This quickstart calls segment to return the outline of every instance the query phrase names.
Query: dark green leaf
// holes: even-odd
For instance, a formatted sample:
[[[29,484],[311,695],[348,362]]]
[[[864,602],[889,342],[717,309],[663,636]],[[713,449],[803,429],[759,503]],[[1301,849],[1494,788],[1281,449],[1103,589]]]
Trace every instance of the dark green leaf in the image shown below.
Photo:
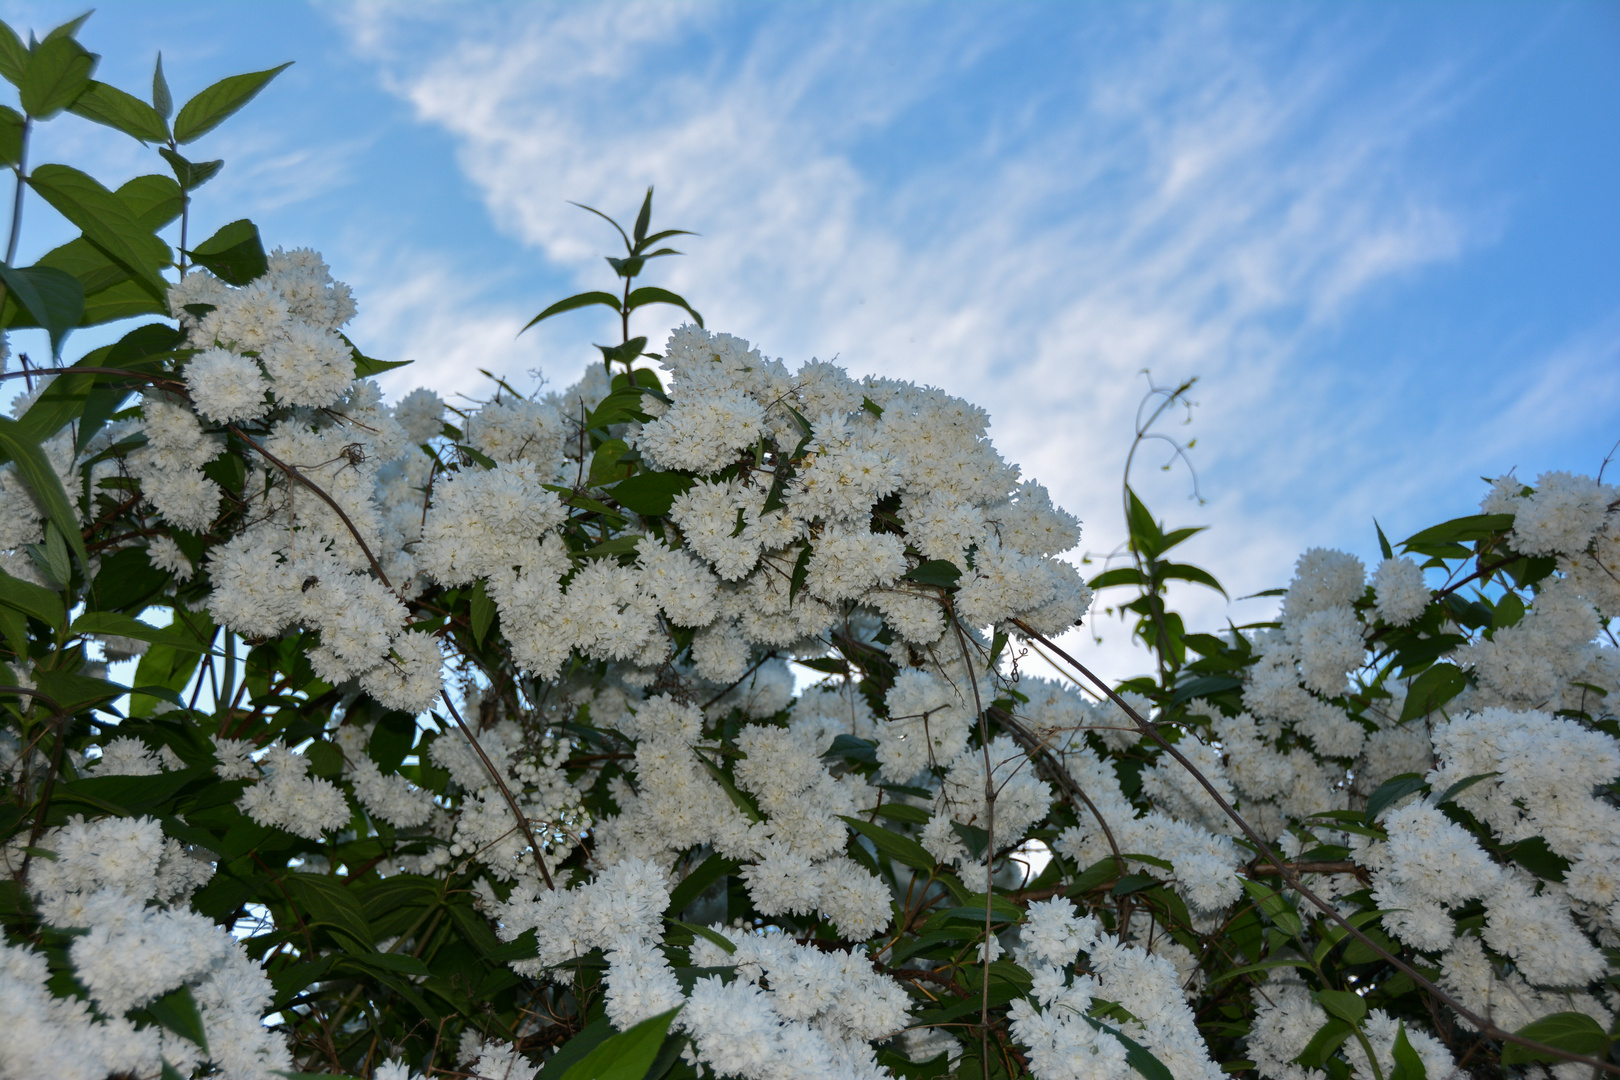
[[[912,824],[924,825],[931,820],[932,814],[923,808],[905,803],[890,802],[881,804],[874,809],[875,814],[891,820]],[[840,735],[839,738],[849,737]]]
[[[1064,892],[1067,897],[1079,897],[1116,879],[1119,874],[1119,866],[1111,856],[1093,864],[1077,876]]]
[[[1472,542],[1485,539],[1494,534],[1511,528],[1515,518],[1512,514],[1481,515],[1467,516],[1451,520],[1418,532],[1402,542],[1402,546],[1409,549],[1416,545],[1429,545]]]
[[[1271,921],[1291,937],[1300,935],[1302,925],[1299,915],[1278,892],[1256,881],[1244,879],[1241,884]]]
[[[1436,800],[1434,805],[1439,806],[1451,801],[1454,797],[1470,787],[1482,781],[1496,777],[1502,774],[1493,771],[1487,773],[1471,775],[1451,784],[1440,797]]]
[[[668,290],[651,286],[644,286],[634,290],[629,294],[624,310],[633,310],[638,307],[653,303],[662,303],[680,307],[687,311],[699,326],[703,327],[703,318],[682,297]]]
[[[742,866],[739,862],[725,858],[717,854],[711,854],[678,884],[671,892],[671,899],[666,911],[678,915],[714,882],[737,871]]]
[[[162,1026],[180,1035],[206,1051],[207,1043],[200,1012],[188,986],[182,986],[147,1006],[145,1010]]]
[[[560,1080],[643,1080],[661,1048],[678,1008],[651,1018],[605,1040],[561,1075]]]
[[[78,326],[85,307],[85,292],[80,282],[71,275],[55,267],[41,265],[17,269],[0,262],[0,275],[9,290],[34,318],[36,324],[47,330],[50,337],[53,357],[60,356],[62,342],[70,331]]]
[[[157,270],[171,262],[171,254],[166,244],[141,228],[128,206],[120,197],[80,171],[63,165],[47,164],[35,169],[29,179],[30,185],[49,203],[83,231],[86,237],[122,264],[160,299],[166,295],[167,284]]]
[[[60,630],[66,625],[62,596],[37,584],[16,578],[0,569],[0,603],[38,619],[54,629]]]
[[[935,860],[918,842],[887,829],[852,817],[839,815],[841,819],[853,830],[873,843],[878,850],[896,861],[916,869],[931,870],[935,865]]]
[[[1354,1030],[1353,1026],[1338,1018],[1330,1018],[1315,1034],[1296,1060],[1309,1068],[1320,1069],[1339,1047],[1350,1037]]]
[[[1467,686],[1467,679],[1460,669],[1450,663],[1437,663],[1418,676],[1411,684],[1400,717],[1400,722],[1416,719],[1438,710],[1464,690]]]
[[[267,272],[267,260],[257,227],[250,220],[242,219],[226,225],[187,254],[198,264],[207,268],[222,280],[233,285],[245,285]]]
[[[1166,1066],[1149,1050],[1114,1027],[1088,1016],[1087,1020],[1095,1029],[1107,1032],[1126,1047],[1126,1059],[1133,1069],[1149,1080],[1174,1080],[1174,1076]]]
[[[120,186],[117,193],[125,202],[139,225],[144,229],[155,232],[179,218],[185,207],[185,196],[179,185],[170,177],[155,173],[136,177]]]
[[[1162,579],[1179,579],[1204,585],[1226,596],[1225,590],[1211,574],[1201,568],[1187,564],[1161,563],[1155,565],[1155,573]]]
[[[193,162],[172,151],[166,147],[160,147],[158,151],[174,172],[176,180],[183,189],[188,192],[200,187],[217,174],[224,164],[223,160],[218,160],[203,162]]]
[[[184,651],[212,652],[208,644],[197,642],[193,636],[170,627],[158,628],[130,616],[110,611],[87,611],[75,619],[70,629],[70,634],[113,634],[162,645]]]
[[[636,245],[640,245],[645,241],[647,230],[649,226],[654,187],[649,186],[633,230],[633,238]]]
[[[57,524],[82,567],[88,572],[89,560],[79,528],[78,522],[61,481],[37,440],[29,437],[20,422],[0,417],[0,450],[14,462],[16,470],[44,511],[48,520]]]
[[[808,572],[808,566],[813,550],[810,544],[804,543],[801,547],[790,575],[789,592],[790,605],[807,582]]]
[[[168,129],[165,120],[153,107],[133,96],[108,84],[92,80],[71,104],[70,111],[77,115],[120,131],[144,143],[160,143],[168,139]]]
[[[161,56],[159,51],[154,69],[152,93],[152,104],[154,109],[166,122],[173,112],[173,102],[171,93],[163,71]]]
[[[823,756],[835,756],[870,764],[876,764],[877,760],[874,742],[841,732],[833,741],[830,747]]]
[[[69,35],[42,42],[28,57],[20,80],[19,89],[24,110],[31,118],[45,119],[55,115],[73,103],[87,88],[97,60]]]
[[[210,86],[194,97],[182,107],[173,125],[175,141],[181,144],[191,142],[212,129],[246,104],[274,77],[291,65],[290,62],[268,70],[229,77]]]
[[[724,772],[706,757],[694,750],[694,754],[711,777],[726,793],[736,807],[749,819],[756,822],[763,820],[763,815],[751,797],[740,790]]]
[[[1403,1022],[1399,1025],[1392,1052],[1394,1067],[1389,1076],[1389,1080],[1426,1080],[1426,1069],[1421,1058],[1408,1040]]]
[[[20,84],[29,59],[29,51],[9,25],[0,20],[0,75],[15,86]]]
[[[1366,817],[1369,822],[1375,821],[1384,809],[1411,794],[1426,790],[1428,786],[1421,775],[1414,773],[1402,773],[1383,783],[1368,799]]]
[[[1325,989],[1316,992],[1315,998],[1330,1015],[1337,1017],[1353,1025],[1359,1024],[1366,1015],[1366,1003],[1358,994],[1351,991]]]
[[[1601,1024],[1584,1014],[1575,1012],[1559,1012],[1541,1018],[1519,1029],[1515,1034],[1572,1053],[1602,1058],[1610,1041]],[[1503,1043],[1501,1058],[1503,1065],[1518,1065],[1536,1061],[1550,1062],[1559,1060],[1551,1055],[1512,1043]]]
[[[1091,579],[1087,584],[1094,590],[1111,587],[1127,585],[1140,587],[1146,585],[1146,579],[1136,567],[1120,567],[1105,571]]]
[[[617,504],[644,517],[667,515],[675,498],[689,490],[695,481],[692,477],[671,473],[648,472],[639,474],[620,482],[608,491]]]
[[[956,565],[948,560],[926,560],[902,576],[906,580],[929,585],[949,588],[955,586],[962,572]]]
[[[1393,549],[1375,518],[1374,522],[1380,546],[1380,550],[1384,559],[1392,559],[1394,555]]]
[[[620,299],[612,294],[601,291],[591,291],[572,296],[551,305],[533,318],[520,330],[520,334],[541,321],[554,315],[592,305],[598,304],[609,307],[617,313],[621,313]]]
[[[470,623],[475,642],[481,647],[496,614],[495,604],[487,595],[484,579],[480,578],[476,582],[470,598]]]
[[[0,166],[14,166],[21,162],[23,154],[23,140],[26,124],[25,116],[8,106],[0,106]]]

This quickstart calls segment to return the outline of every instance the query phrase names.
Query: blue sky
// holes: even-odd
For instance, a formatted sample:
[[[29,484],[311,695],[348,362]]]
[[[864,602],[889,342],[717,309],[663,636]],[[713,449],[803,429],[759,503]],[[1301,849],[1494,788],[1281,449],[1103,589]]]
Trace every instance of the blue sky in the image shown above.
[[[200,230],[249,215],[271,244],[319,247],[360,298],[355,338],[372,356],[419,361],[387,385],[479,393],[478,368],[569,383],[612,332],[606,314],[565,316],[517,338],[518,327],[554,298],[607,282],[608,226],[566,204],[576,199],[629,219],[648,183],[658,186],[655,221],[700,232],[651,279],[685,293],[709,321],[795,364],[816,355],[864,372],[930,381],[990,409],[996,444],[1087,523],[1083,549],[1105,553],[1119,541],[1119,481],[1145,367],[1162,383],[1200,375],[1191,426],[1205,506],[1150,451],[1138,483],[1161,516],[1214,527],[1187,547],[1238,595],[1285,583],[1300,550],[1326,544],[1375,558],[1374,515],[1393,538],[1475,507],[1487,475],[1597,469],[1620,427],[1620,4],[712,4],[109,4],[95,13],[80,38],[104,57],[98,77],[144,95],[158,49],[180,101],[222,75],[298,61],[245,111],[193,149],[228,164],[197,200]],[[72,160],[112,184],[157,163],[135,142],[71,118],[51,126],[37,160]],[[73,5],[0,3],[13,27],[44,30],[82,11]],[[1264,617],[1268,600],[1233,605],[1189,595],[1196,622]],[[24,220],[24,260],[66,235],[37,202]],[[1131,673],[1120,632],[1104,621],[1103,663],[1117,678]],[[648,314],[638,328],[658,343],[671,324]]]

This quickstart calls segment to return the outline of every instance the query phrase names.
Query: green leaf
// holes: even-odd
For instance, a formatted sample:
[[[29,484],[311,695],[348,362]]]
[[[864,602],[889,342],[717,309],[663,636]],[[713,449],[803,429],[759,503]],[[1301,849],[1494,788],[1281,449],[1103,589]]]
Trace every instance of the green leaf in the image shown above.
[[[642,392],[640,388],[625,388],[611,392],[583,419],[583,426],[588,429],[605,429],[611,425],[631,421],[644,421],[648,418],[642,407]]]
[[[295,872],[286,875],[284,879],[287,888],[304,909],[310,922],[337,930],[352,940],[357,951],[365,953],[374,952],[370,928],[355,896],[334,878],[323,875]]]
[[[1325,989],[1319,991],[1314,995],[1316,999],[1328,1013],[1353,1025],[1359,1024],[1366,1015],[1366,1003],[1359,995],[1351,991]]]
[[[1369,798],[1365,816],[1369,822],[1375,821],[1385,808],[1413,793],[1426,790],[1428,786],[1421,775],[1414,773],[1402,773],[1384,782]]]
[[[257,227],[250,220],[242,219],[223,226],[210,238],[187,253],[195,262],[211,271],[222,280],[233,285],[245,285],[267,272],[267,260]]]
[[[1464,690],[1468,685],[1466,677],[1457,666],[1447,663],[1436,663],[1417,677],[1410,686],[1399,720],[1403,722],[1420,718],[1438,710]]]
[[[16,578],[0,569],[0,603],[38,619],[57,631],[65,627],[65,614],[62,596],[37,584]]]
[[[1339,1047],[1350,1037],[1354,1030],[1352,1025],[1339,1018],[1330,1018],[1315,1034],[1296,1060],[1309,1068],[1320,1069]]]
[[[224,164],[223,159],[205,162],[193,162],[165,147],[159,147],[158,152],[170,166],[179,185],[186,191],[192,191],[204,184],[218,173]]]
[[[21,162],[23,155],[23,139],[26,128],[26,120],[24,116],[8,106],[0,105],[0,166],[15,166]]]
[[[1298,936],[1303,928],[1300,917],[1278,892],[1259,882],[1244,878],[1241,884],[1271,921],[1291,937]]]
[[[926,560],[902,576],[904,580],[947,588],[955,587],[962,572],[955,564],[948,560]]]
[[[188,986],[182,986],[147,1006],[145,1010],[160,1025],[189,1040],[206,1051],[208,1046],[199,1009]]]
[[[1227,596],[1226,591],[1212,575],[1201,568],[1187,564],[1167,563],[1155,564],[1155,572],[1161,579],[1179,579],[1204,585]]]
[[[0,75],[14,85],[20,85],[29,59],[29,51],[12,28],[0,20]]]
[[[682,928],[695,935],[700,936],[714,944],[728,954],[735,953],[736,945],[719,933],[707,927],[685,922],[671,918],[666,920],[672,925]]]
[[[56,27],[49,32],[43,40],[48,41],[64,37],[71,38],[75,36],[79,30],[93,13],[93,9]]]
[[[801,547],[790,575],[789,597],[790,605],[807,582],[808,572],[808,565],[814,551],[810,544],[804,543]]]
[[[211,130],[250,101],[274,77],[291,65],[290,62],[268,70],[229,77],[213,84],[188,101],[181,109],[173,124],[175,142],[182,144],[189,143]]]
[[[159,52],[157,58],[154,71],[152,89],[152,106],[162,119],[167,121],[173,112],[173,102],[171,93],[163,71],[161,52]]]
[[[1379,542],[1381,554],[1384,559],[1390,559],[1394,558],[1394,553],[1392,547],[1375,518],[1374,523]]]
[[[496,608],[486,591],[484,579],[480,578],[476,582],[470,598],[470,623],[475,642],[481,647],[496,614]]]
[[[181,651],[212,653],[209,643],[198,642],[193,635],[179,631],[172,627],[156,627],[125,614],[109,611],[87,611],[74,620],[69,630],[72,635],[113,634],[162,645]]]
[[[1119,867],[1115,859],[1110,857],[1098,861],[1079,874],[1064,892],[1065,897],[1076,898],[1116,879],[1119,874]]]
[[[1107,1032],[1126,1047],[1126,1058],[1128,1063],[1140,1074],[1150,1080],[1175,1080],[1173,1074],[1152,1052],[1117,1029],[1094,1018],[1087,1015],[1086,1019],[1095,1029]]]
[[[1587,1056],[1602,1057],[1606,1052],[1610,1039],[1601,1025],[1585,1014],[1574,1012],[1559,1012],[1541,1018],[1519,1029],[1515,1034],[1566,1051]],[[1501,1060],[1504,1065],[1517,1065],[1540,1061],[1551,1062],[1559,1060],[1551,1055],[1512,1043],[1503,1043]]]
[[[605,1040],[561,1075],[560,1080],[643,1080],[658,1054],[679,1007],[651,1018]]]
[[[96,58],[68,35],[44,41],[28,56],[19,85],[21,101],[28,116],[35,119],[45,119],[55,115],[73,103],[88,87],[91,74],[96,65]]]
[[[82,567],[88,573],[89,560],[76,517],[61,481],[37,440],[29,437],[21,423],[0,416],[0,451],[15,461],[15,468],[45,512],[47,519],[57,524]]]
[[[1515,515],[1509,514],[1481,515],[1462,516],[1421,531],[1403,541],[1401,547],[1410,549],[1415,545],[1424,545],[1473,542],[1485,539],[1496,533],[1504,531],[1512,527]]]
[[[178,218],[185,208],[185,196],[179,185],[168,176],[154,173],[133,178],[118,188],[117,193],[125,202],[141,227],[152,232],[158,231]]]
[[[85,306],[85,292],[79,281],[70,274],[50,266],[39,265],[18,269],[0,262],[0,276],[9,291],[34,318],[36,324],[48,331],[53,357],[60,357],[62,340],[79,324]]]
[[[115,699],[127,692],[128,688],[105,680],[61,671],[39,668],[34,673],[40,689],[47,694],[67,713],[77,712],[94,705]]]
[[[609,307],[616,313],[621,313],[620,299],[612,294],[601,291],[591,291],[572,296],[551,305],[533,318],[520,330],[520,334],[541,321],[557,314],[597,304]]]
[[[1140,587],[1147,585],[1147,580],[1137,568],[1133,567],[1120,567],[1105,571],[1091,579],[1087,584],[1094,590],[1117,586],[1127,585]]]
[[[840,819],[856,832],[870,841],[878,850],[892,859],[915,869],[932,870],[936,863],[935,859],[916,841],[884,828],[857,818],[840,815]]]
[[[694,478],[673,473],[649,472],[633,476],[608,489],[608,493],[618,505],[644,517],[668,515],[675,498],[689,490],[695,482]]]
[[[725,792],[737,808],[752,821],[758,822],[763,820],[763,815],[750,797],[741,791],[723,771],[702,754],[694,750],[694,754],[708,773]]]
[[[668,290],[651,286],[645,286],[633,290],[629,295],[624,308],[627,311],[652,303],[662,303],[680,307],[687,311],[701,328],[704,324],[701,315],[687,303],[685,299]]]
[[[1421,1058],[1408,1040],[1403,1022],[1398,1027],[1392,1053],[1394,1063],[1394,1067],[1389,1076],[1389,1080],[1426,1080],[1426,1069]]]
[[[166,296],[167,284],[158,272],[158,268],[171,264],[171,254],[166,244],[141,228],[128,206],[120,197],[80,171],[64,165],[48,164],[34,169],[28,183],[49,203],[83,231],[86,237],[119,262],[159,298]]]
[[[1468,788],[1485,780],[1494,778],[1502,774],[1494,771],[1481,774],[1477,774],[1466,777],[1450,785],[1436,801],[1433,805],[1438,806],[1450,801],[1456,796]]]
[[[534,1080],[558,1080],[572,1067],[606,1039],[614,1035],[614,1029],[607,1017],[602,1016],[587,1024],[574,1038],[563,1044],[545,1064]]]
[[[737,871],[741,865],[739,861],[727,859],[717,854],[711,854],[671,890],[671,899],[666,911],[678,915],[714,882]]]
[[[168,140],[168,128],[164,118],[153,107],[133,96],[108,84],[92,80],[72,103],[69,110],[74,114],[122,132],[143,143],[158,143]]]
[[[879,805],[872,812],[888,819],[909,824],[926,825],[932,818],[932,814],[923,808],[909,804],[892,802]],[[837,738],[853,738],[846,735],[841,735]],[[868,750],[872,748],[866,743]],[[859,741],[865,744],[865,739]]]
[[[645,240],[647,230],[649,226],[654,188],[649,186],[633,230],[633,237],[636,245],[642,244]]]

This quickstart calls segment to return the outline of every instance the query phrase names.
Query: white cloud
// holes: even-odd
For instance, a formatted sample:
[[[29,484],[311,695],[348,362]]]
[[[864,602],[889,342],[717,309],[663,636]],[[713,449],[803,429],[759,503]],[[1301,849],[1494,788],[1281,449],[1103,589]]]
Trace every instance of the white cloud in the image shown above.
[[[600,286],[606,226],[564,205],[570,199],[629,214],[644,185],[658,184],[657,222],[701,229],[686,258],[658,267],[652,279],[686,293],[716,327],[743,334],[793,361],[837,354],[849,368],[933,382],[989,408],[997,445],[1088,521],[1088,550],[1116,545],[1120,474],[1144,367],[1167,379],[1202,372],[1199,462],[1225,482],[1199,511],[1180,509],[1181,488],[1142,478],[1156,510],[1217,525],[1187,549],[1241,593],[1283,583],[1301,547],[1367,531],[1368,518],[1469,474],[1468,463],[1441,455],[1457,424],[1413,429],[1409,406],[1341,370],[1304,361],[1369,296],[1492,241],[1500,226],[1496,211],[1470,209],[1407,164],[1411,150],[1467,93],[1444,65],[1400,74],[1374,89],[1357,72],[1380,42],[1343,49],[1344,26],[1277,7],[1244,14],[1206,7],[1077,9],[871,6],[737,8],[615,4],[609,7],[360,8],[343,17],[358,51],[378,65],[387,86],[455,139],[461,167],[501,229],[573,273],[578,288]],[[465,368],[469,354],[505,356],[495,343],[515,315],[470,332],[454,295],[429,276],[394,305],[415,313],[411,338],[441,358],[431,377]],[[1046,64],[1025,99],[1000,92],[1038,37],[1067,38],[1073,59]],[[1193,603],[1194,621],[1221,618],[1219,599]],[[1399,457],[1427,462],[1397,469],[1378,450],[1398,443]],[[1546,379],[1551,394],[1592,356]],[[657,342],[669,324],[648,320],[640,325]],[[545,341],[582,343],[558,328]]]

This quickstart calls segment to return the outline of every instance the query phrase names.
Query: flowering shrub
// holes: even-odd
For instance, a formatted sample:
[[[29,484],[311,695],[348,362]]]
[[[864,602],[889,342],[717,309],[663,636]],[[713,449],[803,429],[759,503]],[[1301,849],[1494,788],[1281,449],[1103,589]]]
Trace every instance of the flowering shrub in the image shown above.
[[[634,282],[673,231],[650,231],[651,192],[613,265],[623,290],[569,297],[535,320],[596,304],[617,312],[624,338],[576,386],[527,396],[503,382],[465,411],[422,389],[386,405],[372,377],[395,365],[366,358],[342,332],[356,302],[312,251],[265,251],[248,221],[187,249],[191,194],[220,168],[179,154],[276,74],[227,78],[173,113],[160,68],[150,105],[94,80],[74,24],[29,47],[0,30],[0,74],[18,86],[24,111],[0,113],[0,149],[27,186],[84,232],[28,269],[5,266],[5,327],[45,327],[57,352],[73,327],[156,316],[71,365],[23,366],[28,388],[0,429],[0,863],[0,1077],[216,1076],[739,1077],[1262,1077],[1273,1080],[1613,1073],[1620,966],[1620,727],[1608,702],[1620,679],[1609,623],[1620,612],[1620,490],[1557,473],[1494,483],[1480,512],[1389,545],[1371,579],[1355,556],[1315,549],[1300,557],[1276,622],[1196,634],[1164,602],[1168,581],[1218,582],[1169,554],[1196,529],[1165,529],[1126,486],[1129,559],[1085,582],[1069,560],[1081,527],[990,446],[985,412],[939,391],[810,362],[793,368],[703,324],[681,296]],[[159,147],[171,170],[110,190],[66,165],[25,166],[30,128],[65,108]],[[1157,675],[1113,685],[1094,677],[1050,640],[1088,618],[1094,590],[1109,590],[1157,661]],[[656,356],[628,332],[634,310],[675,303],[692,315]],[[1031,649],[1073,674],[1067,684],[1021,673]],[[179,260],[157,233],[181,219]]]

